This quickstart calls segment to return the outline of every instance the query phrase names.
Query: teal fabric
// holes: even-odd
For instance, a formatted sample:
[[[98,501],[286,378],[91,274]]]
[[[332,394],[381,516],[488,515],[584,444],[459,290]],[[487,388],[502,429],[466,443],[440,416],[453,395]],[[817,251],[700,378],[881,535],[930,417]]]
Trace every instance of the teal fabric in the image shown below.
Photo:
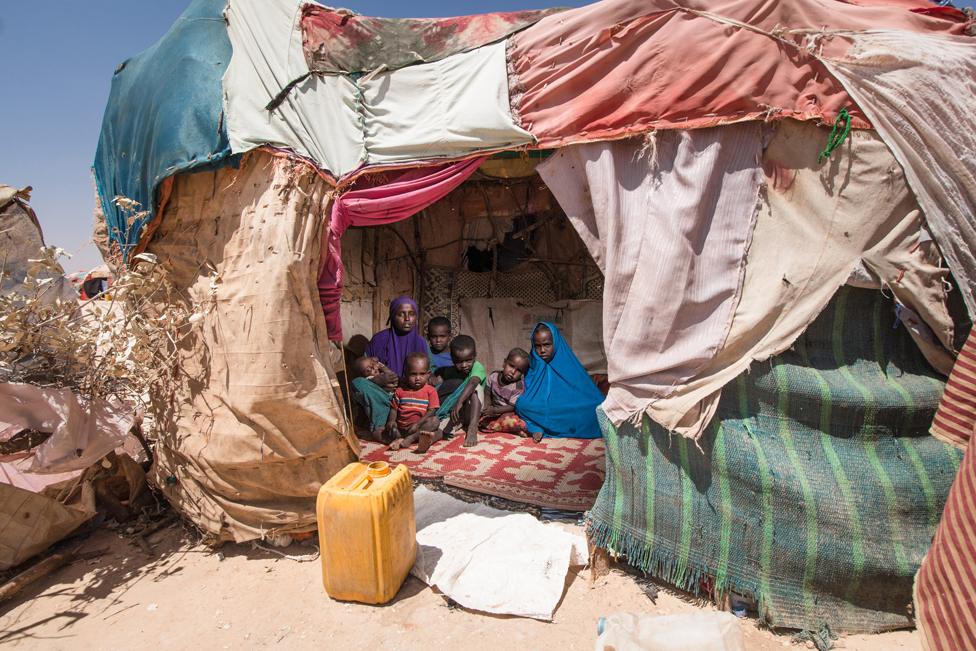
[[[366,378],[360,377],[353,380],[352,384],[353,392],[353,398],[365,412],[370,422],[370,431],[384,428],[388,420],[391,408],[391,394]]]
[[[670,434],[652,422],[615,428],[600,414],[607,445],[607,480],[588,518],[590,537],[597,545],[623,553],[631,564],[695,594],[722,595],[733,592],[755,597],[761,618],[772,626],[818,631],[826,625],[836,632],[873,632],[912,625],[906,608],[912,601],[913,578],[929,546],[962,454],[926,434],[943,389],[943,381],[929,368],[904,328],[894,329],[894,305],[877,292],[844,288],[790,351],[754,366],[724,389],[715,420],[698,443]]]
[[[226,0],[194,0],[167,33],[153,47],[121,64],[114,74],[93,166],[99,199],[106,219],[110,240],[119,244],[124,255],[138,240],[142,227],[154,218],[157,185],[166,177],[188,170],[219,166],[228,162],[230,151],[222,109],[222,77],[232,54],[223,14]],[[117,195],[137,201],[145,215],[128,224],[129,215],[112,203]]]

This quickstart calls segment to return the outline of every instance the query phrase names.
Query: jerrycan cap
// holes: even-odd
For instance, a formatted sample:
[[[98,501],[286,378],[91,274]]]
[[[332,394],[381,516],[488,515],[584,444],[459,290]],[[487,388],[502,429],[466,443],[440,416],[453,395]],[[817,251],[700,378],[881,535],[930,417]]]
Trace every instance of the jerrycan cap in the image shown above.
[[[370,478],[373,479],[384,477],[390,475],[392,471],[389,464],[384,461],[377,461],[367,464],[367,473]]]

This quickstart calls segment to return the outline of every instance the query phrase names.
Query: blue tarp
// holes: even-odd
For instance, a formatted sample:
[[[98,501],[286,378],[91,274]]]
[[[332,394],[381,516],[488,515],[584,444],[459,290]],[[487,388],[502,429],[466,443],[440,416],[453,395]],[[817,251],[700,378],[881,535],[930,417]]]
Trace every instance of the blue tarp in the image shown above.
[[[231,47],[223,15],[227,0],[194,0],[162,39],[146,51],[124,62],[115,72],[94,162],[96,185],[111,239],[122,245],[123,255],[137,242],[143,225],[154,218],[156,188],[165,177],[191,169],[217,165],[231,155],[222,113],[222,78],[231,56]],[[149,214],[130,225],[126,224],[127,215],[112,202],[116,196],[123,196],[138,202]]]

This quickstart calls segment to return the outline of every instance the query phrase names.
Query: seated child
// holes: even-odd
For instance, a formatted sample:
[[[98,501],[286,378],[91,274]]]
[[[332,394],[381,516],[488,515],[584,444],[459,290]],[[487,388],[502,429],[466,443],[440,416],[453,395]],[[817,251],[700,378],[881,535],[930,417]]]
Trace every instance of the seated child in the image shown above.
[[[449,349],[449,345],[451,338],[451,325],[449,319],[443,316],[438,316],[433,318],[428,322],[426,331],[427,339],[431,353],[431,370],[435,371],[439,368],[452,366],[452,361]]]
[[[444,399],[437,413],[443,426],[435,435],[434,441],[451,435],[458,426],[462,427],[467,431],[463,447],[471,447],[477,444],[478,423],[481,415],[484,392],[482,384],[486,378],[486,369],[476,358],[477,354],[475,340],[467,335],[459,335],[450,342],[450,348],[453,366],[437,370],[437,375],[446,383],[462,380],[456,389]],[[423,451],[420,446],[417,451]]]
[[[426,451],[430,445],[438,425],[436,411],[440,404],[436,390],[428,384],[430,372],[428,355],[424,353],[415,352],[408,355],[404,362],[404,373],[400,385],[395,391],[390,405],[391,407],[386,426],[387,439],[392,439],[389,448],[395,450],[419,441],[424,448],[417,451]]]
[[[492,372],[487,378],[486,383],[487,405],[483,411],[479,427],[482,431],[511,433],[527,436],[528,432],[524,421],[515,414],[515,403],[524,390],[523,378],[529,367],[529,354],[520,348],[514,348],[508,353],[501,371]],[[538,443],[541,439],[541,433],[533,437]]]
[[[378,442],[382,442],[382,435],[389,416],[391,395],[398,385],[399,380],[395,373],[383,364],[375,357],[362,357],[355,360],[352,366],[352,400],[362,408],[369,421],[369,434],[371,439]]]

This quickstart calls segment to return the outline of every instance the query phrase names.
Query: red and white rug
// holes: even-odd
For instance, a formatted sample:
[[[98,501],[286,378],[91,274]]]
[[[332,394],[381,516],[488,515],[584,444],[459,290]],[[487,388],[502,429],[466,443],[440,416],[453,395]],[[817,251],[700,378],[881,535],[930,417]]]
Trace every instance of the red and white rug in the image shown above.
[[[414,478],[439,478],[449,485],[510,500],[543,507],[571,511],[585,511],[592,506],[603,482],[605,447],[602,439],[589,440],[548,438],[539,443],[513,435],[500,433],[480,433],[478,444],[471,448],[463,448],[463,435],[434,444],[426,454],[420,455],[410,450],[390,451],[380,444],[361,441],[363,462],[386,461],[393,465],[406,464]]]

